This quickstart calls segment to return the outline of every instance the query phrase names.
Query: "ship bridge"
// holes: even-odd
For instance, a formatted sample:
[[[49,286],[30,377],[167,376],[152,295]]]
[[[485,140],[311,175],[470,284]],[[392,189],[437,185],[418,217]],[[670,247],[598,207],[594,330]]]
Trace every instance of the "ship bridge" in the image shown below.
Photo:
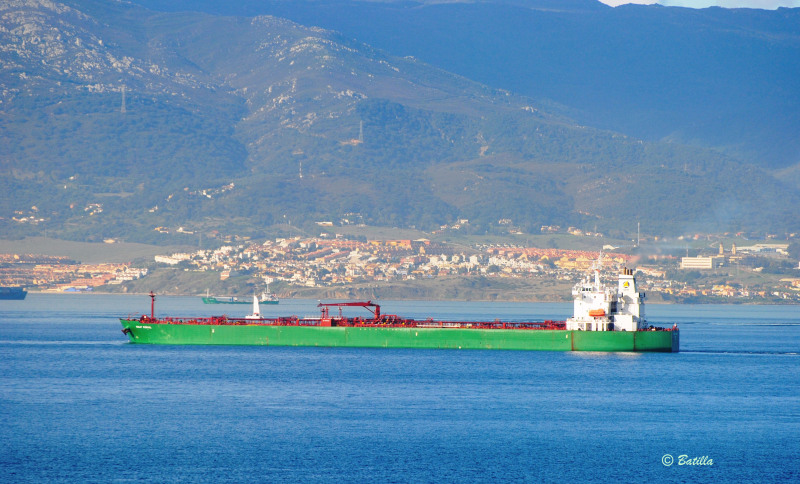
[[[573,288],[574,306],[573,317],[566,320],[567,330],[595,331],[635,331],[646,328],[646,322],[644,312],[644,293],[637,292],[636,281],[631,269],[625,268],[620,272],[617,287],[613,288],[606,288],[600,283],[599,264],[595,266],[594,281],[586,279]]]

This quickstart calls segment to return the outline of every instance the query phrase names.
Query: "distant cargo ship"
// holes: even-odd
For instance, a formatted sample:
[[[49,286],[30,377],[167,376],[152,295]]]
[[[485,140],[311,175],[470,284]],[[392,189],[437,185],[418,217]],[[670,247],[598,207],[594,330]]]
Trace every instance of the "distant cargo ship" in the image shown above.
[[[245,318],[231,318],[224,316],[201,318],[155,318],[155,294],[151,293],[151,315],[134,318],[121,318],[122,330],[132,343],[167,344],[357,347],[483,349],[576,351],[679,352],[679,333],[677,326],[662,328],[647,325],[644,315],[644,294],[637,292],[633,272],[627,269],[621,271],[616,288],[604,288],[599,282],[599,273],[596,268],[594,280],[587,279],[573,287],[574,315],[565,321],[504,322],[500,321],[446,321],[433,319],[417,320],[382,314],[380,306],[371,302],[320,303],[321,313],[320,318],[299,318],[295,316],[269,318],[261,317],[258,300],[253,300],[253,314]],[[342,307],[362,307],[370,311],[369,317],[347,317],[342,315]],[[331,314],[330,308],[338,308],[338,314]]]
[[[207,294],[201,298],[205,304],[250,304],[250,299],[234,296],[211,296]],[[260,304],[278,304],[279,300],[276,295],[273,294],[268,291],[263,291],[259,299]]]
[[[20,287],[0,287],[0,300],[24,300],[27,294],[27,292],[24,288]]]

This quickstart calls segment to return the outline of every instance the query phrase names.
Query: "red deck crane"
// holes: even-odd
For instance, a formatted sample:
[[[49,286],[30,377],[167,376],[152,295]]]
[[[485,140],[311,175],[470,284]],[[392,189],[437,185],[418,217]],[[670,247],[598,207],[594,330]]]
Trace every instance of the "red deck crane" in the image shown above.
[[[330,303],[319,303],[318,306],[322,308],[322,317],[326,319],[329,318],[329,307],[339,307],[339,317],[342,318],[342,307],[363,307],[373,314],[375,320],[379,320],[381,316],[380,309],[380,305],[372,303],[370,300],[366,302],[352,302]]]

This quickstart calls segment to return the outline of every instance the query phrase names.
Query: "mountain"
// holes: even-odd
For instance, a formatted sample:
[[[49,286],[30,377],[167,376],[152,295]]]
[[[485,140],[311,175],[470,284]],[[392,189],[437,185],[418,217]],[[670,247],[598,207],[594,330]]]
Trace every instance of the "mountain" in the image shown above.
[[[798,189],[761,168],[715,150],[647,140],[583,125],[545,103],[452,73],[409,56],[399,57],[343,34],[273,16],[226,16],[211,12],[157,12],[126,2],[91,0],[57,3],[44,0],[13,0],[0,6],[0,223],[7,236],[46,232],[64,237],[93,240],[116,237],[139,241],[159,241],[166,230],[207,233],[214,230],[259,235],[272,225],[290,224],[311,229],[316,221],[349,219],[374,224],[431,228],[469,218],[468,230],[483,233],[509,229],[502,218],[531,233],[544,224],[572,225],[624,233],[638,220],[663,233],[693,230],[797,230],[800,220],[791,208],[799,201]]]
[[[137,0],[154,8],[202,10],[219,14],[270,14],[333,30],[399,56],[411,55],[425,62],[485,84],[552,103],[550,109],[558,109],[584,124],[649,140],[662,140],[715,148],[763,167],[780,169],[800,164],[800,91],[800,8],[773,10],[663,7],[658,5],[625,5],[613,9],[595,0],[526,0],[442,1],[258,0],[178,0],[167,3],[150,0]]]

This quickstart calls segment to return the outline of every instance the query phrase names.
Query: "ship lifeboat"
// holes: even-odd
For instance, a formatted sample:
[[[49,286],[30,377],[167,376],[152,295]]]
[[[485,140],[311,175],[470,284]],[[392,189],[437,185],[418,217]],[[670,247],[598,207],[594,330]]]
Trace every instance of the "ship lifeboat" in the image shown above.
[[[605,310],[603,309],[593,309],[588,312],[589,316],[594,317],[602,317],[606,315]]]

